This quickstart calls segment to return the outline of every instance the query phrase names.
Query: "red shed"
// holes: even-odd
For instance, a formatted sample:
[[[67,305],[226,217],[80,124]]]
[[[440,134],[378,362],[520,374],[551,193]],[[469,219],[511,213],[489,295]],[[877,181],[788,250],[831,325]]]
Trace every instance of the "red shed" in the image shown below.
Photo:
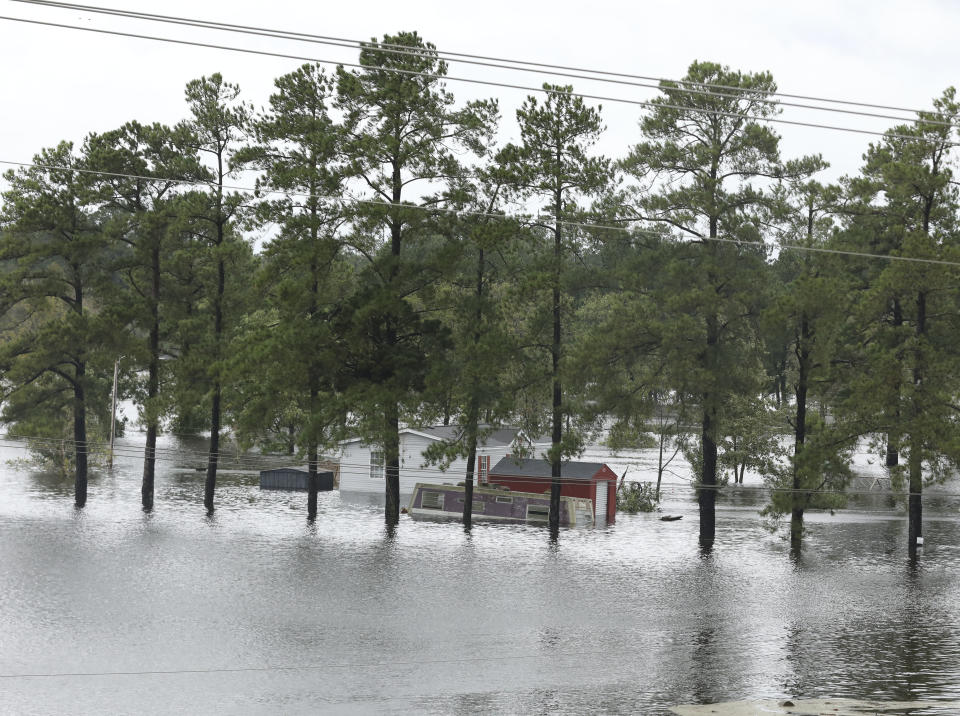
[[[597,515],[604,515],[607,523],[615,522],[617,475],[604,463],[566,461],[561,464],[561,495],[589,499],[593,502],[596,523],[603,524]],[[487,474],[487,482],[504,486],[516,491],[533,492],[549,492],[552,479],[551,465],[548,461],[540,459],[517,459],[509,456],[500,460]],[[477,470],[482,477],[484,471]]]

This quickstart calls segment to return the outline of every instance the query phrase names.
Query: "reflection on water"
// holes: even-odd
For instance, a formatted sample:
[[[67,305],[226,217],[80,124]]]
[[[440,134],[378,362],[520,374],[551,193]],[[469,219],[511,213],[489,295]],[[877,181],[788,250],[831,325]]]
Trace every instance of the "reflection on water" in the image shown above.
[[[346,502],[338,493],[320,493],[316,521],[306,521],[306,494],[258,490],[252,473],[225,473],[218,479],[217,512],[208,519],[202,506],[203,474],[160,464],[154,513],[140,510],[140,463],[131,455],[91,482],[89,505],[80,512],[72,507],[72,483],[0,467],[0,674],[61,674],[0,679],[0,713],[373,713],[487,714],[663,713],[669,705],[758,698],[832,696],[902,699],[960,699],[960,530],[955,503],[945,497],[925,510],[927,547],[912,564],[906,556],[906,524],[901,513],[866,508],[832,515],[811,512],[804,552],[791,557],[787,535],[769,533],[757,515],[761,497],[745,491],[721,503],[713,551],[699,549],[695,500],[676,492],[664,511],[685,516],[678,522],[660,522],[656,515],[618,516],[617,524],[601,530],[562,530],[554,543],[541,527],[415,522],[404,516],[396,529],[385,527],[378,501]]]

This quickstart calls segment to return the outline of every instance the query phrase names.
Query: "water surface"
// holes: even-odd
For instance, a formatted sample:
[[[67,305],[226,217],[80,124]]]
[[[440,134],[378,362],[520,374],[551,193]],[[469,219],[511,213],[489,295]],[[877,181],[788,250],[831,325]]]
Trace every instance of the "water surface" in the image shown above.
[[[927,499],[925,552],[913,563],[905,556],[906,524],[901,511],[868,500],[852,511],[809,516],[809,534],[802,558],[792,558],[783,534],[769,532],[757,513],[763,499],[748,489],[720,501],[715,549],[706,555],[697,547],[696,505],[687,489],[671,489],[665,511],[685,517],[666,524],[653,515],[619,516],[616,526],[563,531],[555,544],[541,527],[477,524],[469,534],[456,524],[415,522],[404,516],[395,531],[385,529],[380,508],[322,492],[316,523],[307,523],[305,494],[259,491],[254,474],[221,475],[214,517],[202,509],[202,474],[163,461],[158,475],[155,511],[146,515],[139,507],[140,464],[132,451],[92,480],[87,508],[72,506],[72,484],[2,464],[0,473],[0,712],[18,714],[288,713],[485,714],[663,713],[670,705],[759,698],[833,696],[900,699],[960,699],[960,523],[951,485]],[[7,446],[0,459],[22,456]]]

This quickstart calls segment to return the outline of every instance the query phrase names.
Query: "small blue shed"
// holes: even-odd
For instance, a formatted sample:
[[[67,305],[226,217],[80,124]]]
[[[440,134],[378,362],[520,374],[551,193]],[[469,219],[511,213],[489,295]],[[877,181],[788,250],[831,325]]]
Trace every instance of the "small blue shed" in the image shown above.
[[[309,472],[306,466],[300,467],[288,467],[265,470],[260,471],[260,489],[307,491]],[[327,470],[317,470],[318,491],[330,491],[334,489],[334,472]]]

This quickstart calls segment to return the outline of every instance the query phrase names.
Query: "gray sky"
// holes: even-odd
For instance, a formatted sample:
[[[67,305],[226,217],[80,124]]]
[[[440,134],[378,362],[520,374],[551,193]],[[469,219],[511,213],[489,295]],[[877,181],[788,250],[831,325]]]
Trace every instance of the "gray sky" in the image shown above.
[[[166,0],[162,3],[102,0],[106,6],[360,39],[413,28],[441,49],[673,78],[682,76],[693,59],[718,61],[744,71],[770,70],[782,91],[924,109],[952,83],[960,66],[960,3],[914,0],[859,1],[817,0],[789,4],[758,0],[665,2],[597,0],[587,3],[490,0],[478,3],[359,0],[340,2]],[[65,139],[80,141],[89,131],[106,131],[132,119],[173,123],[184,117],[183,87],[190,79],[217,71],[242,87],[245,97],[259,107],[266,102],[274,78],[295,68],[300,62],[107,36],[0,20],[0,93],[4,108],[0,136],[0,160],[29,161],[39,149]],[[249,47],[336,61],[355,61],[357,51],[124,20],[0,0],[3,15]],[[856,171],[870,136],[782,126],[784,157],[819,151],[834,167],[824,179]],[[605,104],[603,113],[608,129],[601,149],[611,156],[621,156],[638,137],[637,124],[642,108]],[[494,95],[502,101],[504,138],[516,137],[514,112],[526,92],[450,82],[449,87],[460,100]],[[451,64],[450,74],[535,86],[558,78]],[[786,110],[784,118],[882,130],[896,122],[818,112]],[[567,80],[579,91],[639,99],[656,97],[656,91]]]

